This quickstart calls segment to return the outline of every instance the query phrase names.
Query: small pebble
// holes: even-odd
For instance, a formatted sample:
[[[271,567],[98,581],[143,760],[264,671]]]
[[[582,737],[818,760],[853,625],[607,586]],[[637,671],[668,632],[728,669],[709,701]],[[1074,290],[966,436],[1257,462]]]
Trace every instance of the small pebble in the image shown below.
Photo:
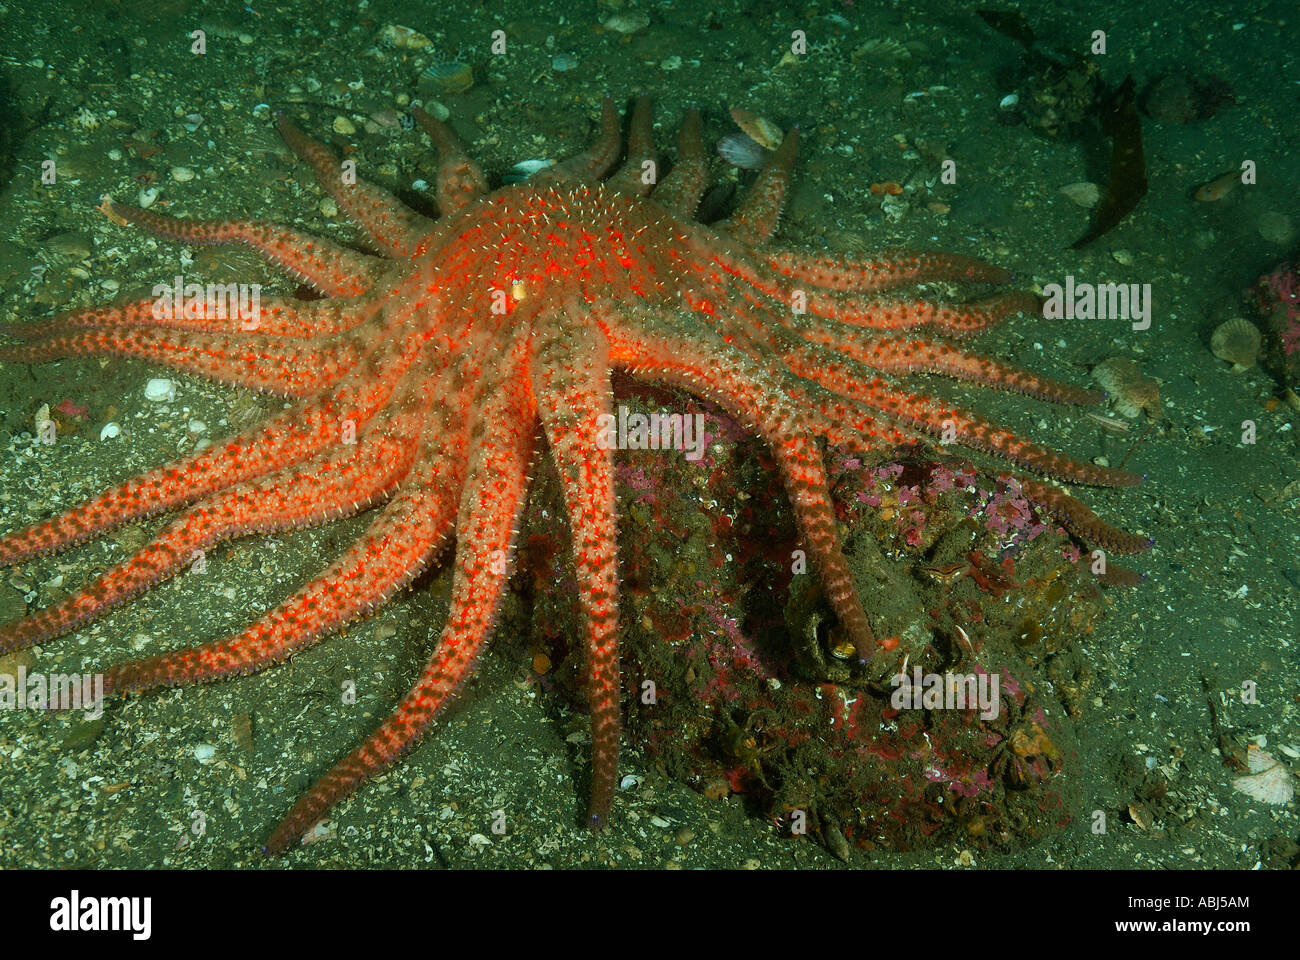
[[[145,398],[151,401],[158,402],[169,400],[175,397],[175,385],[170,379],[162,378],[155,378],[148,381],[145,388]]]
[[[648,15],[641,11],[617,11],[600,24],[605,30],[622,34],[630,34],[645,28],[649,25],[650,19]]]
[[[450,109],[437,100],[426,100],[423,105],[424,110],[436,119],[444,121],[448,120],[450,116]],[[400,95],[397,102],[403,106]]]
[[[356,126],[346,117],[340,115],[335,117],[332,126],[333,132],[343,135],[350,135],[356,133]]]
[[[178,182],[187,182],[195,179],[195,172],[190,168],[182,166],[171,167],[170,174],[171,178]]]
[[[193,756],[200,762],[206,762],[210,760],[214,757],[216,750],[214,745],[206,743],[198,743],[193,748]]]

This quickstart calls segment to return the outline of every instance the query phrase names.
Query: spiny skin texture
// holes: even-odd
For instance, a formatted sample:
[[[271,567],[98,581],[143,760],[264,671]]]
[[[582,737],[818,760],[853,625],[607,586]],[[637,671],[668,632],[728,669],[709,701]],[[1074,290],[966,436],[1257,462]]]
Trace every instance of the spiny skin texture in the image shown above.
[[[412,748],[466,678],[494,628],[534,458],[542,436],[562,482],[582,603],[593,731],[592,826],[604,824],[615,792],[619,743],[618,588],[613,453],[601,444],[600,418],[611,411],[610,371],[618,368],[713,399],[768,442],[789,494],[798,529],[836,614],[864,660],[878,647],[844,556],[830,501],[820,441],[870,453],[939,436],[1068,482],[1125,487],[1139,477],[1069,459],[905,384],[912,374],[938,374],[1063,404],[1096,403],[1100,396],[959,348],[935,336],[967,337],[1037,302],[1015,291],[951,306],[877,296],[881,291],[930,280],[999,284],[1011,279],[1004,270],[966,257],[893,251],[858,261],[770,248],[794,164],[797,130],[786,139],[734,215],[712,228],[691,219],[707,183],[697,113],[687,115],[673,171],[656,183],[648,102],[637,103],[623,166],[617,111],[607,98],[598,142],[524,184],[488,191],[485,178],[444,124],[416,111],[440,151],[437,221],[410,212],[381,188],[348,178],[330,151],[280,116],[280,134],[384,256],[368,256],[285,227],[255,222],[176,220],[105,199],[102,210],[114,219],[187,244],[242,242],[330,299],[268,301],[256,316],[224,316],[206,305],[160,316],[153,299],[77,311],[48,322],[7,328],[22,344],[0,346],[0,362],[29,363],[76,355],[122,355],[290,398],[293,406],[267,423],[118,485],[67,513],[0,538],[0,566],[66,548],[138,518],[174,509],[179,515],[153,542],[62,603],[0,628],[0,654],[70,631],[186,567],[195,553],[234,537],[308,526],[374,507],[368,531],[318,577],[232,638],[109,667],[105,687],[112,693],[145,691],[260,671],[372,609],[416,577],[452,536],[456,542],[451,612],[424,673],[388,719],[297,802],[266,845],[282,852],[338,802]],[[1079,536],[1118,553],[1146,549],[1148,542],[1110,527],[1058,488],[1024,478],[1024,491]]]

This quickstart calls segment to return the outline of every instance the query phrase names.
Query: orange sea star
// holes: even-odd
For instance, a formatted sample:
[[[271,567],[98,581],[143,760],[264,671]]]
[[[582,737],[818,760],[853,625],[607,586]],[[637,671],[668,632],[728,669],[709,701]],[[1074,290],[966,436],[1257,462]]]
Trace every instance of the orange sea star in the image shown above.
[[[448,539],[456,539],[451,609],[432,658],[396,711],[298,800],[267,845],[281,852],[348,794],[412,747],[469,673],[491,633],[507,580],[539,421],[565,495],[582,606],[594,748],[590,823],[604,824],[615,791],[619,742],[616,523],[612,452],[600,440],[600,418],[611,411],[610,373],[618,368],[713,399],[769,443],[793,505],[797,527],[839,621],[865,660],[878,648],[844,557],[828,494],[820,439],[861,453],[943,435],[1050,476],[1085,484],[1130,485],[1136,476],[1068,459],[946,402],[907,389],[900,381],[914,373],[939,374],[1064,404],[1093,403],[1101,398],[914,331],[965,338],[1037,302],[1016,291],[953,306],[879,296],[881,291],[927,280],[1005,284],[1005,270],[957,255],[892,252],[854,261],[770,248],[795,158],[798,130],[789,133],[731,218],[708,227],[691,219],[707,183],[697,112],[687,114],[673,171],[658,180],[648,104],[643,98],[632,113],[625,161],[615,106],[606,98],[597,144],[526,182],[489,191],[485,177],[445,125],[415,110],[439,151],[436,222],[408,210],[381,188],[351,178],[328,149],[279,116],[282,137],[383,254],[372,257],[286,227],[256,222],[176,220],[106,199],[102,209],[112,218],[188,244],[243,242],[329,299],[268,301],[256,315],[226,316],[203,305],[161,314],[154,298],[67,313],[51,323],[7,327],[26,343],[0,347],[0,361],[24,363],[92,353],[134,357],[295,401],[270,422],[136,477],[61,515],[0,538],[0,566],[64,548],[146,515],[181,510],[172,523],[136,554],[54,606],[0,628],[0,653],[70,631],[187,566],[195,552],[237,536],[303,527],[375,507],[368,531],[319,576],[233,637],[108,668],[105,687],[114,694],[205,681],[264,669],[370,610],[415,578]],[[1144,549],[1148,542],[1103,524],[1084,505],[1042,482],[1022,478],[1024,493],[1084,538],[1121,553]]]

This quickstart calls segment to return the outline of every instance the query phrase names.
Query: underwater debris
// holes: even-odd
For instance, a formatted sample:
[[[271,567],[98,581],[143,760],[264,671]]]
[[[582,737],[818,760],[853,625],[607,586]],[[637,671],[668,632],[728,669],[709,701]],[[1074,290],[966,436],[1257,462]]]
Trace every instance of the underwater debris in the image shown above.
[[[1112,139],[1109,183],[1096,208],[1093,226],[1070,249],[1079,249],[1106,233],[1135,208],[1148,189],[1140,118],[1136,105],[1135,82],[1129,74],[1116,89],[1107,93],[1097,65],[1077,52],[1057,53],[1041,43],[1021,12],[982,10],[977,13],[991,28],[1021,44],[1025,52],[1013,76],[999,81],[1019,89],[1010,111],[1005,107],[1010,97],[1004,97],[1002,115],[1014,123],[1017,118],[1048,137],[1083,133],[1094,119],[1099,120],[1102,134]]]
[[[1115,357],[1098,364],[1091,372],[1093,379],[1108,393],[1117,412],[1131,419],[1137,418],[1144,410],[1151,419],[1163,419],[1163,411],[1157,381],[1143,374],[1138,364],[1127,358]]]
[[[1136,108],[1133,77],[1129,75],[1109,99],[1102,112],[1102,131],[1113,139],[1109,181],[1096,210],[1092,227],[1070,249],[1080,249],[1108,232],[1136,207],[1148,189],[1140,118]]]
[[[1016,91],[1000,98],[1000,121],[1009,124],[1020,122],[1050,138],[1076,133],[1095,115],[1099,104],[1103,102],[1104,87],[1096,64],[1074,51],[1060,52],[1039,41],[1023,15],[1018,12],[983,10],[978,13],[991,28],[1023,45],[1024,53],[1017,64],[997,79],[1002,88]]]
[[[1146,85],[1138,100],[1143,113],[1158,122],[1186,125],[1213,117],[1223,106],[1236,104],[1237,100],[1230,86],[1217,76],[1200,77],[1183,68],[1176,68],[1154,76]]]

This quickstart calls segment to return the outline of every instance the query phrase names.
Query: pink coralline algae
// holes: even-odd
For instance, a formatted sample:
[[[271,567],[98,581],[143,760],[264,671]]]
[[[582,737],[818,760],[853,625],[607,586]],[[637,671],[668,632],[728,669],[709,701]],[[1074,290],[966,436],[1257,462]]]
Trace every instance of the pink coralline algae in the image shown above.
[[[1266,318],[1276,336],[1287,367],[1294,369],[1300,350],[1300,262],[1280,264],[1273,272],[1261,277],[1255,285],[1256,304],[1262,316]]]
[[[997,487],[982,505],[971,508],[970,516],[984,516],[984,526],[1001,539],[1016,542],[1029,542],[1048,528],[1044,525],[1014,479],[999,482]]]
[[[941,461],[908,460],[869,466],[856,457],[840,456],[833,461],[838,479],[838,496],[856,508],[867,508],[887,519],[892,527],[892,542],[913,552],[924,552],[934,543],[933,518],[949,509],[958,509],[996,537],[1001,549],[1026,545],[1056,525],[1046,523],[1015,478],[1005,475],[993,477],[979,475],[970,463],[949,458]],[[865,516],[863,509],[852,510],[857,519]]]
[[[949,784],[952,793],[960,797],[974,797],[984,791],[991,792],[996,784],[986,769],[979,769],[969,773],[959,773],[933,765],[924,771],[925,778],[932,782]]]
[[[624,462],[616,462],[615,471],[616,481],[629,491],[633,502],[646,503],[652,505],[656,503],[654,482],[642,467]]]

